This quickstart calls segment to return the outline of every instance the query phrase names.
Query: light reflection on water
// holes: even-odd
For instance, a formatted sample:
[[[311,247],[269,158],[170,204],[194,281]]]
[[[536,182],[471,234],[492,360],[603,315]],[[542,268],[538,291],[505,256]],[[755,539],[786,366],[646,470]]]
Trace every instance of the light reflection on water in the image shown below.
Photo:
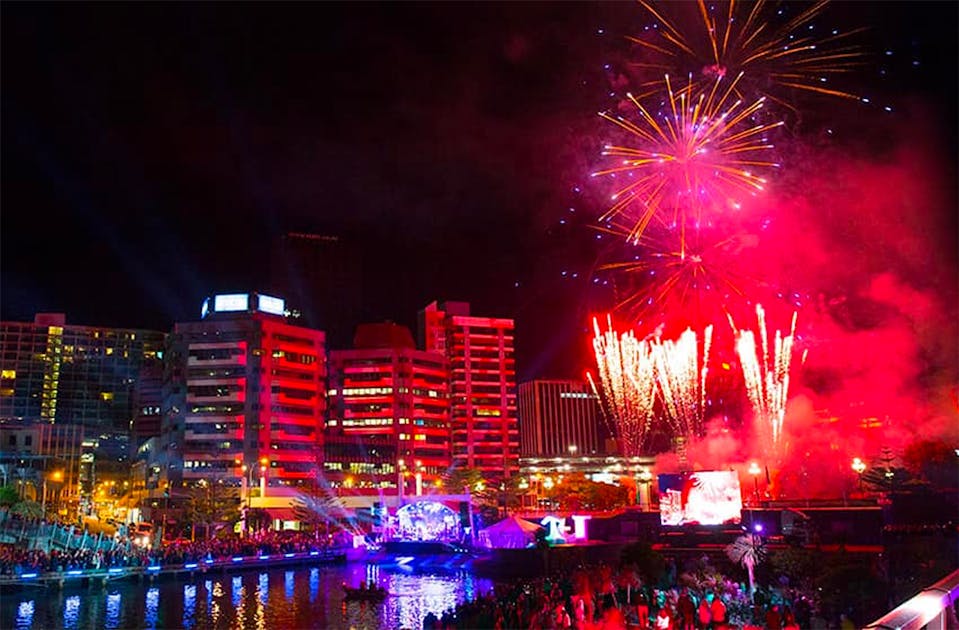
[[[114,629],[119,627],[121,596],[120,592],[112,591],[107,595],[106,604],[106,618],[105,627],[108,629]]]
[[[492,587],[491,582],[465,573],[433,575],[389,571],[374,565],[355,564],[343,566],[283,569],[263,573],[251,572],[228,574],[211,572],[193,581],[157,579],[156,583],[114,582],[107,586],[73,587],[60,591],[53,587],[39,598],[36,588],[3,594],[0,598],[0,628],[35,629],[58,628],[172,627],[224,629],[349,628],[419,629],[426,614],[432,611],[438,615],[469,597],[484,593]],[[343,603],[342,584],[357,585],[368,579],[392,593],[383,603],[357,602]]]
[[[80,595],[74,595],[67,598],[63,610],[63,626],[66,628],[75,628],[78,626],[80,607]]]
[[[31,627],[33,620],[35,606],[35,602],[33,599],[28,601],[21,601],[18,606],[16,620],[16,626],[17,630]]]
[[[156,587],[150,587],[147,591],[145,601],[145,613],[144,617],[146,624],[146,626],[152,629],[157,627],[159,596],[159,589]]]

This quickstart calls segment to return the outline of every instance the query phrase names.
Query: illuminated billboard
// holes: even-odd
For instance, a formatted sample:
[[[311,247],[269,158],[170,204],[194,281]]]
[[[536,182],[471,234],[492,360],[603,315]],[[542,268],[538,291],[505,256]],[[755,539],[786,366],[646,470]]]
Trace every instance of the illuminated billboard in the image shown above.
[[[249,298],[248,294],[223,294],[214,296],[214,306],[213,310],[216,312],[222,312],[245,311],[249,309]]]
[[[738,524],[741,520],[742,500],[738,474],[734,471],[700,471],[700,472],[659,475],[660,503],[661,524],[670,526]]]
[[[261,294],[257,294],[258,299],[257,310],[263,312],[284,316],[285,310],[285,302],[283,299]]]

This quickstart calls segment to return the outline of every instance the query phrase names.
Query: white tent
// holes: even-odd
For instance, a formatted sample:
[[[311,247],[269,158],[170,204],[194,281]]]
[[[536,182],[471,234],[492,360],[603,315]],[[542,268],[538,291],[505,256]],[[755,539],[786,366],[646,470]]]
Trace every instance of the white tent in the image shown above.
[[[490,548],[524,548],[535,543],[537,532],[543,530],[541,526],[515,516],[512,516],[478,532],[478,538],[480,545]]]

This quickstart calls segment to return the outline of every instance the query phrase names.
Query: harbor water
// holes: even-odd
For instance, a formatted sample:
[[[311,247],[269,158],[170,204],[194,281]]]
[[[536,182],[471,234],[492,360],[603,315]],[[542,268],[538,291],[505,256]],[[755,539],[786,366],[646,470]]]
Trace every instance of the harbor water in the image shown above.
[[[395,569],[390,571],[373,564],[352,563],[347,565],[283,568],[261,571],[211,572],[193,577],[159,578],[155,582],[120,581],[62,588],[35,586],[0,593],[0,629],[108,629],[123,628],[250,629],[277,630],[306,628],[365,629],[420,629],[428,612],[438,614],[493,588],[492,582],[463,571],[445,574],[424,574]],[[383,602],[344,602],[343,584],[355,586],[369,580],[391,593]]]

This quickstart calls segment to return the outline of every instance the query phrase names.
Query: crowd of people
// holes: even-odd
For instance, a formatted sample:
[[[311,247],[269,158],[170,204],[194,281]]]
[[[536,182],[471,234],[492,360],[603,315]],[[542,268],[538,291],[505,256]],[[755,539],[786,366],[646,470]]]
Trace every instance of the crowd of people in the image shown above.
[[[797,630],[801,628],[826,627],[825,621],[817,618],[809,601],[802,597],[787,601],[781,597],[764,602],[759,598],[751,599],[745,587],[727,580],[707,588],[673,585],[662,589],[644,584],[629,567],[616,571],[605,565],[560,573],[550,577],[499,584],[489,593],[438,615],[431,613],[424,620],[424,630],[533,628],[548,630],[574,629],[579,630],[722,630],[738,628],[765,628],[769,630]]]
[[[95,550],[91,548],[41,550],[0,543],[0,576],[18,577],[25,573],[41,573],[110,568],[161,565],[173,565],[202,560],[219,560],[232,557],[292,553],[326,549],[335,545],[335,540],[328,538],[317,538],[310,533],[262,531],[244,538],[234,537],[191,541],[185,540],[163,543],[157,548],[139,546],[125,540],[118,539],[111,549]]]

